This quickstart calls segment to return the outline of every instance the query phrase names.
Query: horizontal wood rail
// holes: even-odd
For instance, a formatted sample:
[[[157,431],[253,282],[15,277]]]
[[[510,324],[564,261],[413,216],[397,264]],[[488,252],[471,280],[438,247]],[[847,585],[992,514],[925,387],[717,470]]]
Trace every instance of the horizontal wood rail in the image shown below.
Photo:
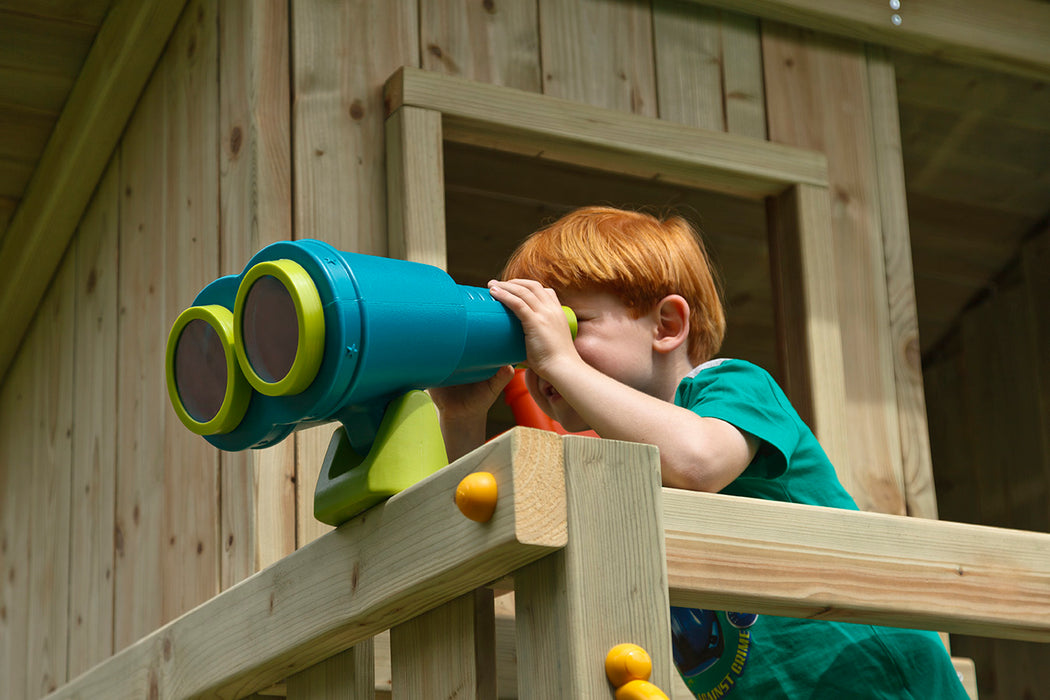
[[[980,0],[923,0],[919,2],[902,2],[897,10],[893,10],[888,2],[871,2],[867,0],[693,0],[698,3],[781,22],[935,58],[999,71],[1044,81],[1050,79],[1050,43],[1047,38],[1050,27],[1050,5],[1036,0],[1001,0],[991,3]]]
[[[636,641],[651,651],[656,684],[670,689],[669,623],[659,612],[672,604],[929,629],[1050,642],[1050,534],[1011,530],[681,491],[659,487],[659,461],[656,448],[517,428],[165,626],[54,692],[53,698],[138,697],[243,697],[294,675],[286,690],[291,698],[308,670],[388,628],[400,628],[411,655],[394,648],[398,635],[391,635],[393,660],[426,658],[429,643],[441,651],[450,646],[449,612],[435,618],[428,611],[460,609],[468,592],[512,576],[515,588],[518,697],[612,697],[597,659],[617,641]],[[454,488],[466,473],[492,471],[501,487],[495,517],[485,525],[466,520],[453,504]],[[449,681],[447,665],[419,663],[418,668],[394,670],[394,683],[433,689],[433,676]]]
[[[647,117],[417,69],[404,66],[388,80],[385,89],[385,104],[388,116],[404,106],[440,111],[445,140],[676,184],[715,190],[755,199],[778,194],[797,184],[827,186],[827,161],[824,154],[739,135],[688,127]]]
[[[878,624],[1011,639],[1050,642],[1050,534],[879,514],[664,489],[663,495],[670,596],[679,605]]]
[[[512,572],[566,544],[566,513],[561,444],[555,436],[532,430],[507,435],[352,520],[168,624],[57,690],[53,698],[131,698],[242,697],[267,687],[375,635]],[[494,473],[501,488],[495,516],[483,526],[464,517],[453,503],[456,486],[465,475],[478,469]]]

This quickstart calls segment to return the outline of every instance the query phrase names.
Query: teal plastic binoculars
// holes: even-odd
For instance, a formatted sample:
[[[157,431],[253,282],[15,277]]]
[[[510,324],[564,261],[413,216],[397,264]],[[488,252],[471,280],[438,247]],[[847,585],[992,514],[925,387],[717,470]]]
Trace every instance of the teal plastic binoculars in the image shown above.
[[[207,285],[173,324],[167,343],[166,370],[170,403],[185,426],[224,451],[272,446],[300,427],[339,421],[349,445],[358,456],[369,453],[391,401],[417,389],[468,383],[490,377],[500,366],[525,361],[524,334],[516,317],[490,295],[487,289],[456,284],[443,270],[429,265],[339,251],[318,240],[272,243],[253,256],[241,274],[219,278]],[[571,327],[576,320],[567,309]]]

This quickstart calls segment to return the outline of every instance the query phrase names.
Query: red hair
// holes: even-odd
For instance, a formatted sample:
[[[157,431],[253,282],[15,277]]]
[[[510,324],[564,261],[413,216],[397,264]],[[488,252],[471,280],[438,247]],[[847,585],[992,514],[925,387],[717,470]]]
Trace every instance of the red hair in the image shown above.
[[[678,294],[686,299],[690,307],[688,346],[690,362],[699,364],[713,357],[720,347],[725,333],[725,317],[718,283],[700,237],[686,220],[676,215],[661,219],[646,213],[592,205],[576,210],[528,237],[511,256],[503,270],[503,279],[520,278],[534,279],[555,290],[576,291],[604,291],[614,294],[638,317],[650,310],[667,295]]]

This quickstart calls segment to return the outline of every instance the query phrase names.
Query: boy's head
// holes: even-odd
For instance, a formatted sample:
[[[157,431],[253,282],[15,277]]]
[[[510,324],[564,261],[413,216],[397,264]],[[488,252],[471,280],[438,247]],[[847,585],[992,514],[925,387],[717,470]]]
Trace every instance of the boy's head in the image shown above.
[[[646,213],[594,206],[576,210],[530,236],[510,257],[503,272],[503,279],[521,278],[534,279],[558,291],[603,291],[616,295],[637,318],[652,309],[661,299],[672,294],[681,295],[690,306],[688,350],[690,362],[698,364],[713,357],[721,345],[725,331],[725,317],[718,286],[706,252],[697,234],[687,221],[677,216],[660,219]]]

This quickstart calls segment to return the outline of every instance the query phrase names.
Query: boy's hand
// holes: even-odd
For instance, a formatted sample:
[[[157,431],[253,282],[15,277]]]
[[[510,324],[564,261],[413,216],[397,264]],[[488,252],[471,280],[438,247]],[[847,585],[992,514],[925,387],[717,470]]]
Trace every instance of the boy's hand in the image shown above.
[[[509,365],[500,368],[490,379],[465,385],[429,388],[428,392],[439,412],[439,421],[449,460],[454,461],[479,446],[485,441],[487,416],[489,409],[514,375],[514,369]]]
[[[554,363],[565,360],[582,362],[575,348],[570,330],[561,304],[555,291],[533,280],[515,279],[507,281],[489,281],[488,288],[494,299],[501,302],[516,315],[521,322],[525,336],[528,366],[531,370],[542,377],[547,377],[549,369]]]
[[[489,379],[474,383],[455,386],[435,387],[427,389],[443,420],[454,422],[472,421],[479,419],[484,420],[490,408],[504,388],[514,376],[514,368],[508,365],[501,368]]]

